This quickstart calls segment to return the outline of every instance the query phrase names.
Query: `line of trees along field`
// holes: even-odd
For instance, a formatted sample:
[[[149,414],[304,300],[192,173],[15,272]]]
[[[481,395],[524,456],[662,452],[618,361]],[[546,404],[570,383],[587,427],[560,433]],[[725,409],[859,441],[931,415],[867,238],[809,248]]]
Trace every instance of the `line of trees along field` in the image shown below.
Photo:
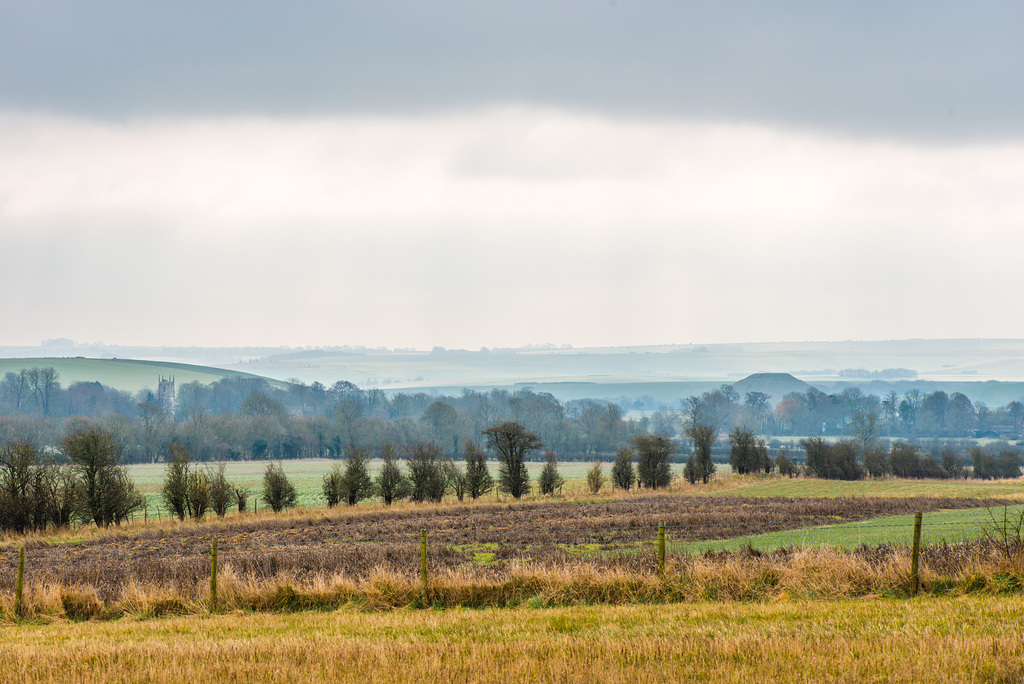
[[[123,464],[124,445],[110,429],[86,420],[66,422],[71,431],[51,449],[27,439],[5,439],[0,445],[0,529],[18,532],[63,527],[77,521],[104,526],[121,523],[144,505]],[[345,449],[344,470],[339,463],[323,479],[322,491],[328,507],[378,496],[388,505],[399,499],[440,502],[445,496],[478,498],[494,488],[483,448],[469,438],[462,443],[464,466],[435,442],[420,441],[400,449],[387,439],[376,448],[384,462],[374,480],[367,465],[372,451],[351,442]],[[969,464],[947,444],[939,459],[899,441],[885,451],[879,438],[862,434],[862,441],[847,438],[832,443],[818,436],[801,440],[806,462],[802,472],[819,478],[849,480],[889,475],[925,478],[1020,478],[1020,452],[1005,447],[997,453],[974,446],[968,450]],[[222,517],[233,504],[244,512],[249,492],[227,481],[225,464],[201,467],[185,444],[173,440],[169,443],[163,497],[168,510],[180,518],[202,518],[209,509]],[[678,445],[666,433],[640,433],[618,448],[611,474],[613,487],[658,489],[672,485],[671,464]],[[478,433],[498,462],[498,487],[518,500],[533,488],[525,462],[545,446],[540,436],[517,421],[503,421]],[[695,396],[687,401],[687,432],[693,447],[682,474],[692,484],[707,484],[718,469],[710,454],[719,434],[708,405]],[[771,459],[766,443],[751,428],[736,424],[728,434],[731,469],[740,474],[776,472],[791,476],[801,471],[784,452]],[[297,496],[280,463],[271,461],[266,468],[262,498],[275,512],[295,504]],[[556,494],[562,487],[557,454],[549,449],[542,454],[546,462],[537,483],[542,495]],[[585,481],[593,494],[604,485],[603,463],[596,460]]]
[[[0,444],[0,530],[18,532],[65,527],[75,522],[105,526],[120,524],[145,505],[121,461],[122,448],[108,430],[95,427],[78,430],[61,441],[58,452],[44,450],[26,440]],[[414,502],[440,502],[447,496],[476,499],[496,488],[517,499],[531,492],[534,486],[525,464],[530,455],[544,448],[541,439],[518,422],[506,421],[481,432],[498,463],[497,481],[489,472],[486,452],[470,440],[463,444],[464,465],[444,453],[435,443],[418,443],[405,451],[403,458],[389,441],[378,446],[383,463],[374,478],[369,471],[370,450],[349,445],[344,459],[323,477],[321,492],[328,508],[380,496],[385,505],[407,498]],[[997,455],[978,448],[970,449],[971,469],[955,451],[943,452],[941,461],[909,444],[895,443],[888,454],[872,444],[858,461],[859,445],[852,439],[831,443],[817,436],[800,441],[806,453],[805,473],[819,478],[850,480],[894,474],[904,477],[961,478],[971,475],[981,478],[1021,477],[1021,455],[1006,448]],[[201,465],[181,443],[171,443],[161,494],[167,511],[179,518],[203,518],[210,510],[221,518],[235,505],[240,513],[247,509],[250,492],[227,479],[225,463]],[[655,490],[672,485],[671,461],[676,446],[666,434],[639,434],[618,449],[611,471],[611,487],[629,491],[635,487]],[[780,472],[791,477],[800,472],[784,452],[771,459],[764,441],[750,429],[736,425],[728,435],[731,469],[741,474]],[[717,427],[697,421],[690,426],[694,447],[682,474],[691,484],[708,483],[717,469],[707,446],[716,439]],[[261,498],[275,513],[297,504],[297,493],[279,462],[270,461],[265,470]],[[558,494],[563,483],[554,451],[544,451],[545,464],[536,483],[541,495]],[[596,460],[585,479],[590,492],[597,495],[605,484],[604,464]]]
[[[696,456],[691,471],[697,480],[706,481],[713,458],[723,461],[730,452],[725,437],[737,426],[764,436],[845,437],[856,443],[858,464],[869,474],[907,471],[898,457],[894,468],[876,452],[888,450],[893,442],[922,444],[941,465],[945,447],[980,472],[1003,472],[984,467],[982,453],[998,458],[999,446],[970,455],[968,438],[980,434],[1019,438],[1024,420],[1024,405],[1017,401],[993,410],[960,394],[910,392],[880,397],[851,388],[830,396],[815,389],[787,395],[774,406],[764,392],[749,392],[742,398],[730,384],[681,401],[678,407],[627,420],[623,404],[588,399],[563,402],[546,393],[524,390],[465,391],[454,397],[405,392],[389,395],[378,389],[365,390],[345,381],[326,386],[293,382],[282,390],[259,378],[229,378],[207,385],[194,382],[178,386],[174,416],[148,390],[132,395],[94,383],[76,383],[65,389],[53,368],[32,368],[6,374],[0,383],[0,443],[23,441],[55,449],[66,436],[94,426],[108,431],[121,446],[125,463],[166,462],[173,444],[183,445],[197,462],[343,456],[352,446],[376,452],[385,442],[403,453],[419,444],[432,444],[457,461],[468,442],[482,447],[487,429],[506,420],[521,423],[562,460],[611,459],[619,447],[642,435],[663,435],[676,451]],[[806,450],[790,449],[788,459],[805,461]],[[767,446],[774,458],[779,452],[779,439],[769,439]],[[930,460],[919,472],[932,472]],[[541,452],[533,452],[530,458],[545,458]]]
[[[0,530],[18,532],[66,527],[74,522],[103,526],[118,525],[146,505],[121,461],[122,448],[107,429],[93,427],[81,429],[61,440],[58,451],[43,450],[27,440],[0,444]],[[525,461],[543,447],[540,437],[515,421],[506,421],[482,431],[488,449],[498,460],[497,480],[490,474],[485,450],[469,440],[463,445],[464,464],[458,463],[433,443],[416,443],[400,458],[394,445],[386,441],[379,448],[383,462],[374,478],[369,471],[370,450],[355,446],[347,447],[345,458],[323,477],[322,494],[328,508],[379,496],[385,505],[407,498],[414,502],[440,502],[447,496],[476,499],[497,488],[518,500],[534,489]],[[225,463],[201,465],[180,443],[171,443],[161,494],[167,511],[180,519],[203,517],[211,511],[222,518],[235,505],[240,513],[247,509],[250,492],[227,479]],[[658,489],[671,485],[671,442],[665,435],[640,435],[619,449],[612,473],[613,487]],[[261,498],[275,513],[295,505],[298,496],[281,463],[270,461],[265,470]],[[558,494],[563,484],[555,452],[545,451],[546,464],[536,483],[542,495]],[[596,495],[604,486],[603,463],[595,462],[587,477],[588,488]]]

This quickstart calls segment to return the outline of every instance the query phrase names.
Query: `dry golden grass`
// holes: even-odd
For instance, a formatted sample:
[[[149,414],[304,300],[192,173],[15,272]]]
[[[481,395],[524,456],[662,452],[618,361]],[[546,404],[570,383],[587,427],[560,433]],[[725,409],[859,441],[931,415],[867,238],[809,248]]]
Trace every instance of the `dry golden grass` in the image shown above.
[[[77,623],[29,623],[1,627],[0,670],[5,681],[148,682],[190,682],[455,681],[634,682],[641,681],[764,682],[817,681],[914,682],[927,681],[1012,682],[1024,679],[1024,596],[819,601],[796,600],[767,603],[725,603],[462,610],[403,610],[375,613],[349,609],[281,614],[233,614]]]
[[[798,551],[767,554],[741,552],[670,558],[664,578],[629,566],[591,565],[584,561],[540,568],[518,563],[498,572],[486,567],[445,568],[432,573],[426,591],[417,575],[378,568],[358,577],[322,573],[298,579],[286,573],[270,577],[240,571],[228,562],[219,570],[217,611],[279,612],[354,606],[366,611],[382,611],[426,605],[441,608],[538,607],[605,604],[609,605],[719,602],[765,602],[809,598],[909,597],[909,551],[900,547],[852,552],[810,547]],[[26,586],[21,617],[32,619],[99,619],[129,616],[143,618],[174,614],[198,614],[210,611],[209,578],[188,585],[130,581],[107,601],[95,586],[49,583]],[[978,544],[963,553],[957,546],[931,550],[923,556],[920,578],[922,593],[938,595],[1010,595],[1024,592],[1024,557],[1006,558],[995,546]],[[0,616],[9,623],[16,620],[13,594],[0,594]]]

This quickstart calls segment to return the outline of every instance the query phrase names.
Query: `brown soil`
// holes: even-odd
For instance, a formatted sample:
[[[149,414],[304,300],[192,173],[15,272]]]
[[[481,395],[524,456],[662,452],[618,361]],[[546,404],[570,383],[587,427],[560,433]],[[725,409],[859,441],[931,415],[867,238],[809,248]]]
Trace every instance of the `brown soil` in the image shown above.
[[[664,522],[674,540],[723,539],[771,531],[925,511],[1002,505],[1009,502],[955,498],[783,498],[701,497],[670,495],[638,495],[602,502],[544,502],[412,507],[402,510],[372,509],[340,510],[303,518],[264,517],[113,534],[80,543],[52,546],[40,541],[27,547],[26,581],[37,583],[81,584],[96,587],[105,598],[115,598],[129,581],[195,588],[209,577],[210,545],[216,536],[219,546],[219,563],[243,577],[266,578],[284,574],[298,580],[319,574],[364,577],[376,568],[412,574],[420,569],[420,529],[428,531],[431,572],[470,567],[483,574],[505,572],[512,563],[544,568],[581,564],[651,572],[658,522]],[[0,558],[0,590],[13,590],[17,555],[9,551]],[[621,554],[632,549],[645,553]],[[864,550],[865,554],[888,552]]]

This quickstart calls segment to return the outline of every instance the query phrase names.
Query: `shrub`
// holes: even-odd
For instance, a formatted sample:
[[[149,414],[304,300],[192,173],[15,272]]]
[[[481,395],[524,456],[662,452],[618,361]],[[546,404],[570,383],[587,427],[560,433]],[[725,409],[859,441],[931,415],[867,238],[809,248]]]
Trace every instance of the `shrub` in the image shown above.
[[[692,485],[696,483],[700,477],[698,473],[698,469],[695,455],[691,455],[684,466],[683,473],[684,479]]]
[[[870,449],[863,457],[864,466],[870,476],[874,478],[879,478],[885,476],[889,471],[889,464],[885,452],[879,449]]]
[[[766,442],[762,439],[757,439],[753,430],[739,426],[735,426],[730,433],[729,438],[731,444],[730,455],[730,464],[735,473],[739,474],[763,472],[767,474],[771,473],[775,466],[774,462],[768,456]]]
[[[209,484],[210,505],[218,517],[224,517],[229,507],[235,500],[235,490],[231,482],[227,480],[225,472],[226,464],[220,463],[215,470],[211,470],[207,472],[207,476]]]
[[[798,468],[788,456],[788,452],[783,448],[775,459],[776,467],[779,473],[790,478],[795,477],[798,473]]]
[[[328,473],[323,476],[322,490],[327,502],[328,508],[332,508],[338,505],[342,500],[347,498],[345,478],[341,470],[340,465],[336,463]]]
[[[769,455],[767,445],[763,439],[759,439],[756,446],[758,453],[761,466],[765,474],[771,474],[775,469],[775,462]]]
[[[0,446],[0,529],[11,530],[22,533],[29,529],[44,530],[49,524],[59,528],[69,525],[78,491],[77,483],[71,472],[64,466],[57,463],[32,443],[27,441],[15,441]]]
[[[414,445],[407,460],[410,485],[410,498],[417,502],[427,501],[440,502],[448,490],[448,483],[441,465],[443,455],[439,447],[433,444],[421,444]]]
[[[169,510],[182,521],[188,513],[189,509],[187,502],[189,467],[191,456],[185,447],[173,442],[169,447],[170,451],[161,493],[163,499]]]
[[[952,448],[946,447],[942,449],[940,466],[948,478],[957,479],[962,479],[966,477],[966,468],[963,460]]]
[[[671,483],[670,457],[674,450],[674,446],[671,440],[667,435],[659,433],[638,435],[631,440],[632,445],[638,454],[638,466],[637,470],[639,479],[645,487],[656,489],[660,487],[668,487]]]
[[[217,470],[200,471],[192,466],[192,456],[184,446],[172,442],[161,495],[169,510],[181,520],[188,516],[195,518],[202,518],[211,506],[219,517],[224,517],[233,497],[233,489],[225,475],[225,467],[222,463]]]
[[[467,488],[467,479],[465,474],[461,468],[450,459],[445,458],[442,462],[441,467],[449,489],[456,497],[458,501],[463,501]]]
[[[195,470],[189,473],[187,491],[187,500],[190,515],[194,518],[201,519],[209,507],[211,501],[209,480],[206,473],[198,470]]]
[[[376,486],[385,504],[390,506],[393,501],[402,499],[409,495],[410,489],[410,484],[397,462],[393,445],[389,442],[384,442],[380,448],[383,463],[376,479]]]
[[[467,439],[465,443],[465,466],[466,490],[470,497],[475,500],[491,491],[494,486],[494,481],[487,466],[486,455],[483,449]]]
[[[712,425],[704,423],[696,423],[687,429],[686,433],[693,441],[695,453],[687,463],[687,468],[684,468],[684,475],[693,485],[699,479],[706,485],[713,476],[716,468],[711,455],[712,448],[717,438],[718,432],[717,428]]]
[[[605,482],[606,478],[603,473],[603,467],[601,461],[595,461],[592,467],[587,474],[587,484],[589,492],[593,494],[599,493]]]
[[[247,488],[234,487],[233,490],[234,500],[237,504],[238,510],[240,512],[245,512],[247,509],[247,503],[249,492]]]
[[[857,455],[859,448],[856,443],[851,440],[841,440],[833,444],[826,443],[821,437],[807,438],[799,442],[805,449],[807,457],[807,469],[814,475],[822,479],[847,480],[854,480],[863,479],[865,472],[857,461]]]
[[[538,484],[542,494],[551,495],[561,488],[564,482],[557,469],[557,457],[555,453],[549,450],[545,453],[546,459],[545,465],[538,479]]]
[[[628,447],[620,447],[617,451],[615,461],[612,468],[612,486],[628,491],[634,486],[636,479],[633,462],[635,455],[634,451]]]
[[[96,428],[87,428],[75,432],[61,442],[61,450],[69,461],[76,478],[81,496],[77,499],[79,506],[78,516],[84,520],[105,527],[111,524],[119,524],[144,505],[144,501],[120,461],[122,448],[109,431]]]
[[[1009,478],[1014,479],[1021,477],[1021,455],[1010,449],[1003,449],[998,456],[994,456],[979,447],[972,447],[969,452],[972,458],[973,467],[971,477],[978,479],[992,479]]]
[[[752,429],[736,425],[729,434],[729,440],[731,445],[730,452],[730,465],[735,473],[744,474],[761,471],[762,465],[756,446],[756,436]]]
[[[262,499],[275,512],[279,512],[286,508],[294,506],[297,500],[297,492],[286,476],[280,464],[269,463],[264,473]]]
[[[344,483],[347,494],[347,501],[349,505],[355,505],[359,501],[373,496],[374,485],[367,468],[367,452],[363,449],[352,446],[348,448],[345,469]]]

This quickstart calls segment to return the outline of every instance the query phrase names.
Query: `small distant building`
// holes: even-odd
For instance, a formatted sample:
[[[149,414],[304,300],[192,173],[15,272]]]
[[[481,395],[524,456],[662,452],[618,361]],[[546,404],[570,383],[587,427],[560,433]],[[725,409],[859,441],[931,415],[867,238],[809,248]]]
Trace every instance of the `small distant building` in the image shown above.
[[[162,406],[165,412],[173,418],[175,414],[175,381],[173,377],[167,378],[160,376],[158,384],[157,399],[158,403]]]

